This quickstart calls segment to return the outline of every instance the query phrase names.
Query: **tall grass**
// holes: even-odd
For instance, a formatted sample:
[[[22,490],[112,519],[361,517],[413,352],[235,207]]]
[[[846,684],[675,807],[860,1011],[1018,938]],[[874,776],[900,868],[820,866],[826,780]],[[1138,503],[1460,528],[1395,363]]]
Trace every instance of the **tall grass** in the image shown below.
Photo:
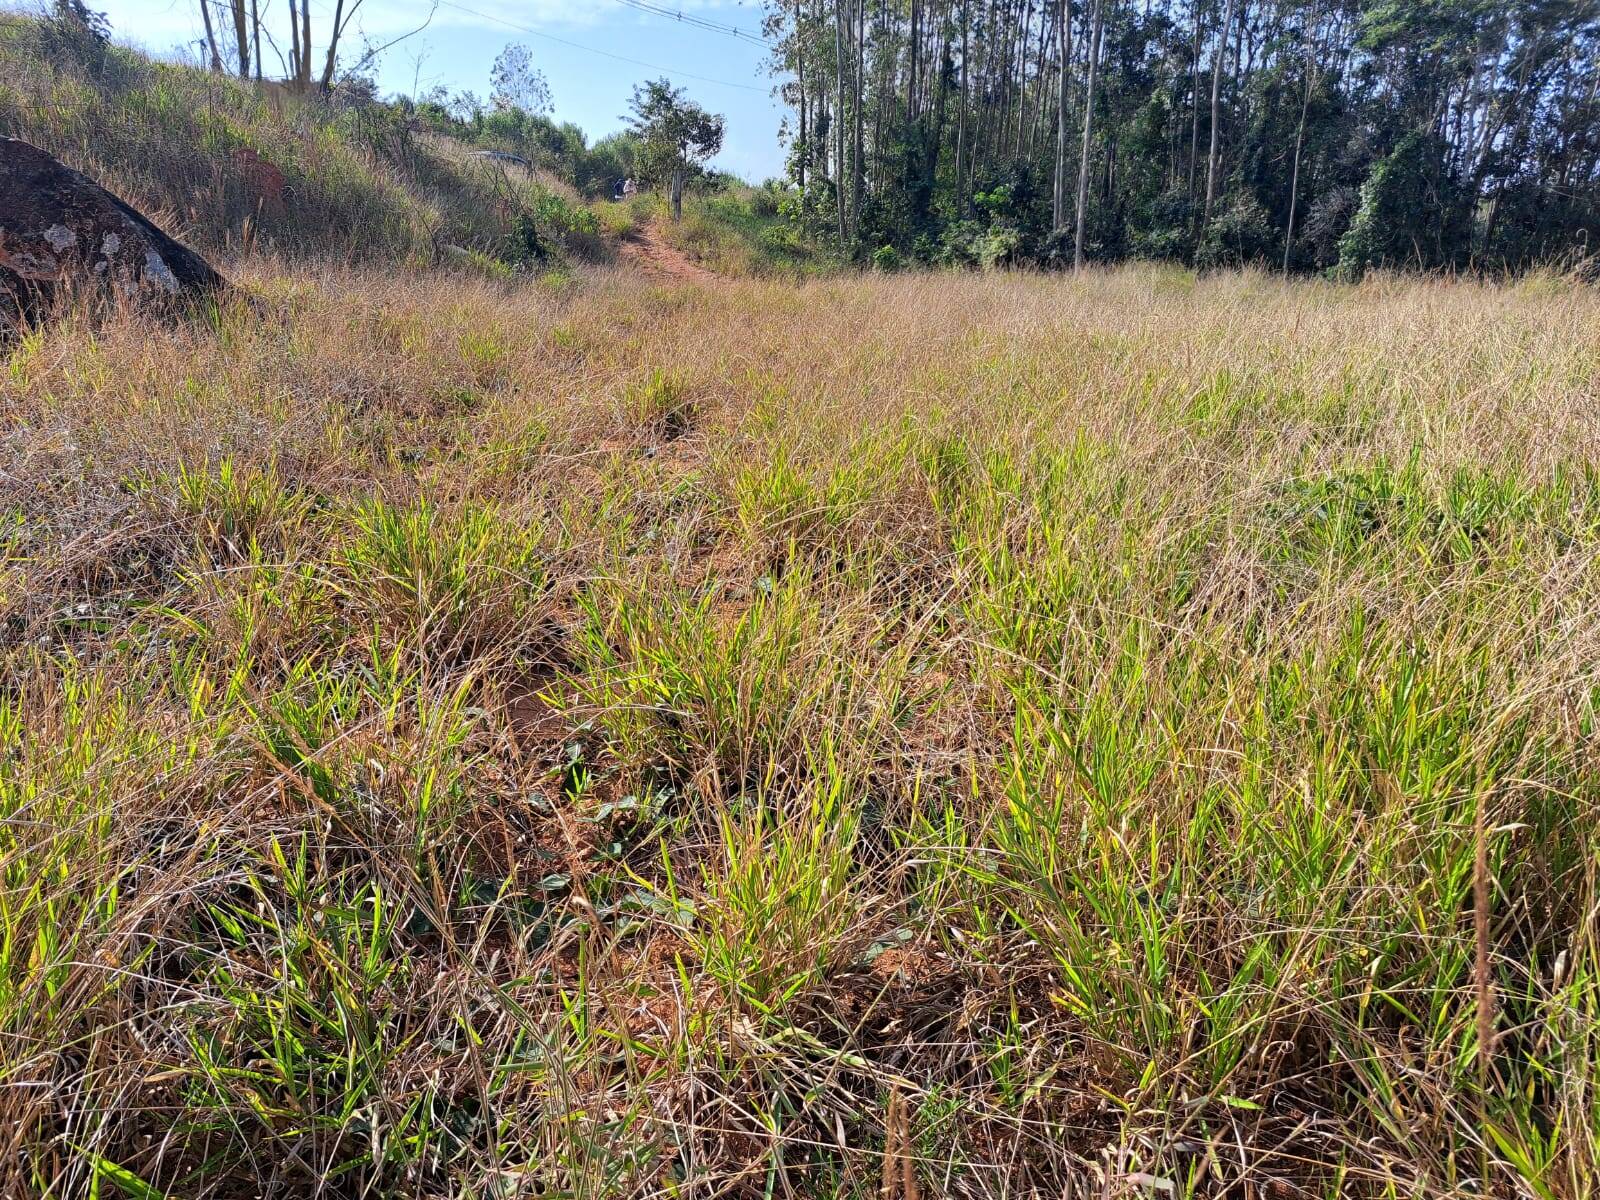
[[[597,270],[567,288],[242,263],[254,301],[205,326],[73,315],[13,346],[0,381],[8,451],[0,502],[0,1190],[19,1194],[640,1195],[927,1195],[1590,1196],[1600,1144],[1600,967],[1594,933],[1599,485],[1593,417],[1600,306],[1592,290],[1373,279],[1355,288],[1141,270],[1079,276],[903,276],[659,288]]]

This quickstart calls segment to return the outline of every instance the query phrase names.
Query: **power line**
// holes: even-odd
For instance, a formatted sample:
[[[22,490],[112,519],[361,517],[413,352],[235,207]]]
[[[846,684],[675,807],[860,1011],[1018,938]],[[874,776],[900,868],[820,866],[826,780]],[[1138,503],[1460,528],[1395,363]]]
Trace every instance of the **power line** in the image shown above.
[[[735,25],[715,21],[692,13],[688,13],[646,0],[615,0],[615,2],[638,11],[666,18],[689,26],[738,38],[767,44],[764,38]]]
[[[438,0],[439,5],[556,43],[597,55],[664,73],[670,76],[691,79],[720,86],[765,94],[769,90],[758,86],[709,77],[625,56],[567,39],[475,9],[451,0]]]
[[[716,21],[690,13],[686,13],[679,9],[675,10],[647,0],[615,0],[620,4],[638,11],[658,16],[696,28],[733,37],[739,40],[754,43],[771,48],[772,43],[762,36],[735,25]]]

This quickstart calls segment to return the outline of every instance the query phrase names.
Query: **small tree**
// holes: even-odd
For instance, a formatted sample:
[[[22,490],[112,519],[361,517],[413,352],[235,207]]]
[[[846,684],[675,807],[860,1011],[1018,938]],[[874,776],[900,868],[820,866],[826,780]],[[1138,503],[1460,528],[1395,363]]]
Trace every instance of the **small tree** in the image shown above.
[[[551,91],[545,75],[533,66],[531,53],[525,45],[508,44],[496,59],[491,70],[491,103],[497,111],[519,110],[533,116],[548,114],[552,105]]]
[[[721,150],[724,133],[724,117],[707,112],[664,78],[636,86],[630,104],[632,115],[630,127],[639,142],[637,160],[640,177],[648,183],[670,182],[672,220],[681,220],[683,186],[691,170],[698,172],[702,164]]]
[[[446,108],[451,118],[462,125],[475,125],[481,118],[483,111],[481,102],[474,92],[467,90],[457,92],[447,101]]]

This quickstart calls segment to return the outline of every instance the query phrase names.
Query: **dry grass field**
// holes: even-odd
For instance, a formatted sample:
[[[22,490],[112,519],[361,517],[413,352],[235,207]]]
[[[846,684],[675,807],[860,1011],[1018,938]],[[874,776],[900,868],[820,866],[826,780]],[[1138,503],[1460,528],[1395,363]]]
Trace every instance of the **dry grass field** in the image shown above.
[[[73,314],[13,345],[0,373],[0,1185],[4,1196],[653,1197],[1590,1197],[1600,1156],[1600,976],[1596,718],[1600,630],[1600,293],[1547,278],[1512,286],[1373,278],[1359,288],[1137,269],[1078,277],[942,275],[656,285],[604,268],[538,283],[277,264],[257,257],[232,268],[254,299],[193,323]]]

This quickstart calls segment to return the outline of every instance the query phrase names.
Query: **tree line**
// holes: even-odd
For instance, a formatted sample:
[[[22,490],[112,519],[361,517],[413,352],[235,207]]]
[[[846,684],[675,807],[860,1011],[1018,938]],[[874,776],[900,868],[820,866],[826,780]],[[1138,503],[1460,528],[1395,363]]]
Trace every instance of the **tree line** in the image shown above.
[[[1370,267],[1496,270],[1586,257],[1600,249],[1600,0],[768,0],[765,23],[784,102],[792,217],[853,253],[947,261],[1085,263],[1143,257],[1207,266],[1255,261],[1284,270],[1358,273]]]

